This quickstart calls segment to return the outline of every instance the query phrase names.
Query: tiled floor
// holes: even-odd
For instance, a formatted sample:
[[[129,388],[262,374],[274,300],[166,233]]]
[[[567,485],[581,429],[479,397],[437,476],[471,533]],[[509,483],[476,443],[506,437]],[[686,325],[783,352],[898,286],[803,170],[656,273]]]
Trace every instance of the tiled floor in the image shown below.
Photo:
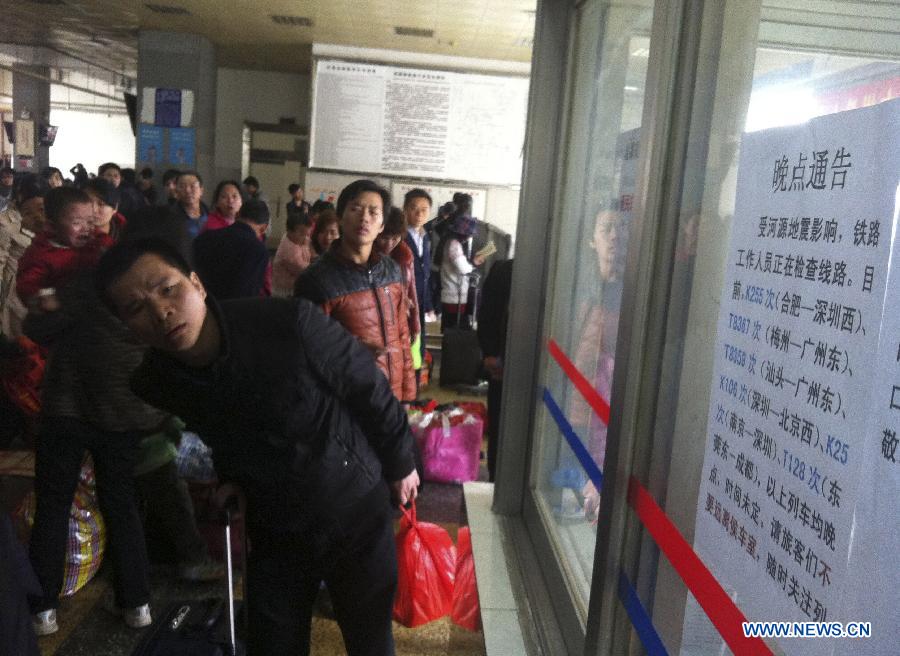
[[[464,484],[466,510],[472,538],[486,652],[491,656],[522,656],[527,653],[509,575],[511,569],[506,558],[500,520],[491,510],[493,495],[493,485],[489,483],[474,482]]]

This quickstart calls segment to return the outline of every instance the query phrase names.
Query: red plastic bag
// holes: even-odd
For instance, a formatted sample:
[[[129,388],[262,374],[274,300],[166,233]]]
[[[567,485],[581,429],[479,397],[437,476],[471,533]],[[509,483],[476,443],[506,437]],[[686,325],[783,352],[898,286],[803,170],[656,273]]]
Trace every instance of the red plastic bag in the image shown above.
[[[9,399],[29,418],[37,417],[40,411],[40,386],[43,379],[47,353],[45,349],[26,337],[21,336],[16,339],[16,344],[21,354],[5,362],[0,370],[0,382]]]
[[[477,631],[481,629],[481,618],[470,531],[469,527],[461,527],[458,532],[457,545],[458,556],[457,561],[451,620],[456,624],[470,631]]]
[[[396,538],[398,566],[398,583],[393,610],[393,619],[406,627],[413,628],[440,618],[450,613],[452,604],[456,569],[456,550],[447,531],[438,525],[417,521],[415,503],[410,511],[401,508],[404,514]]]

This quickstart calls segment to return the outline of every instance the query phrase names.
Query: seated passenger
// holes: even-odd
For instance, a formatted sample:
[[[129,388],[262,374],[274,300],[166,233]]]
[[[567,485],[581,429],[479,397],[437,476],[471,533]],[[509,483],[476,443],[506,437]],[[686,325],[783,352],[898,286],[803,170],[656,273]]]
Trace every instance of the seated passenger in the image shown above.
[[[312,605],[320,580],[327,582],[348,654],[393,655],[391,617],[397,570],[389,490],[396,504],[414,500],[419,477],[414,468],[413,443],[405,413],[365,348],[308,302],[295,299],[242,299],[219,303],[208,297],[201,281],[172,247],[161,241],[145,240],[118,246],[107,253],[100,266],[96,282],[113,309],[139,339],[151,346],[131,385],[148,402],[181,417],[212,449],[216,472],[224,485],[219,498],[233,494],[232,484],[240,486],[247,500],[246,525],[251,544],[247,574],[248,654],[308,654]]]

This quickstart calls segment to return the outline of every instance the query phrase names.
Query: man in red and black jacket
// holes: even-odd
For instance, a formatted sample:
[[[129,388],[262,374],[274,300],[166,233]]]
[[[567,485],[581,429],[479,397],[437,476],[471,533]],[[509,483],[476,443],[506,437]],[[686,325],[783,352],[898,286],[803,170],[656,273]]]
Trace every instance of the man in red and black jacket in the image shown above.
[[[413,401],[416,397],[416,388],[410,343],[406,286],[401,269],[391,258],[380,254],[372,246],[384,227],[384,218],[390,210],[390,193],[370,180],[357,180],[346,187],[339,196],[337,206],[342,236],[298,278],[294,294],[319,305],[324,312],[338,321],[373,353],[379,367],[387,378],[396,397],[401,401]]]

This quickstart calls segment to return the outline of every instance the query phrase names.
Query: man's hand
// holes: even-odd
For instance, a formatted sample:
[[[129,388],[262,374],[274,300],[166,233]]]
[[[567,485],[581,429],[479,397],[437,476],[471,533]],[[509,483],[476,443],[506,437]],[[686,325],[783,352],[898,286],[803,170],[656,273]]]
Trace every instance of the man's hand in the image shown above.
[[[246,500],[240,487],[232,483],[224,483],[217,488],[212,500],[213,506],[219,511],[223,511],[228,507],[232,505],[232,499],[236,499],[238,512],[243,516],[246,506]]]
[[[394,503],[405,506],[407,504],[415,500],[417,493],[417,489],[420,483],[419,477],[417,472],[414,468],[411,473],[401,480],[390,483],[391,490]]]
[[[483,359],[483,365],[490,376],[492,380],[498,381],[502,380],[503,370],[502,362],[500,358],[493,356],[488,356]]]

